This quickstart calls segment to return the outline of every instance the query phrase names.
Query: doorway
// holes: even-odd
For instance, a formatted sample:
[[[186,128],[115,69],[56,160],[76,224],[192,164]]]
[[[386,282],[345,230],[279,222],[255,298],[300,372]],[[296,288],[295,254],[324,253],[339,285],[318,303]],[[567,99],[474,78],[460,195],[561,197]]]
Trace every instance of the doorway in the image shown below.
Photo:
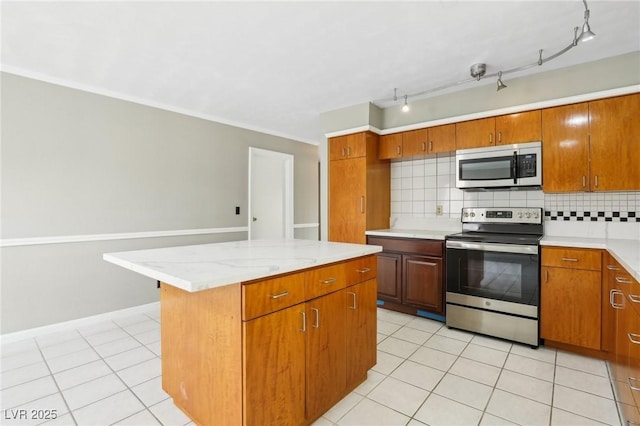
[[[249,152],[249,171],[248,240],[256,239],[283,238],[289,239],[293,238],[293,155],[250,147]]]

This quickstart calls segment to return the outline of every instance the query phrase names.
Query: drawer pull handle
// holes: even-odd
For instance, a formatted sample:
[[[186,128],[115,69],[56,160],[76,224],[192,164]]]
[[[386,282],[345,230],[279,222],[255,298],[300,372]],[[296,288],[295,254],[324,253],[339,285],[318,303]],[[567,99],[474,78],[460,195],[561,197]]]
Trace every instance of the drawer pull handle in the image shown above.
[[[349,309],[353,309],[354,311],[356,308],[356,293],[352,292],[348,292],[347,294],[351,295],[353,297],[352,302],[353,302],[351,306],[349,306]]]
[[[640,296],[632,294],[629,294],[628,296],[631,301],[635,303],[640,303]]]
[[[616,276],[615,278],[616,282],[621,283],[631,283],[633,282],[629,279],[624,278],[622,277]]]
[[[639,334],[631,333],[627,333],[628,337],[628,338],[632,343],[640,345],[640,340],[638,340],[636,339],[640,339],[640,335]]]
[[[618,271],[621,270],[617,267],[613,265],[608,265],[606,266],[608,270]]]
[[[611,291],[610,289],[610,305],[615,309],[624,309],[624,303],[620,304],[615,302],[615,296],[618,295],[622,295],[623,297],[623,302],[624,300],[624,294],[620,291],[616,289],[612,289]]]
[[[576,258],[563,258],[565,257],[561,258],[562,261],[573,262],[577,262],[580,260]]]
[[[305,332],[306,332],[306,313],[304,312],[300,312],[302,316],[302,328],[298,331]]]
[[[371,271],[371,268],[365,267],[366,268],[358,269],[357,272],[363,274],[367,273]]]
[[[323,284],[331,284],[337,281],[337,279],[333,277],[323,280],[321,280],[319,281]]]
[[[277,294],[269,296],[272,298],[270,299],[278,299],[285,296],[289,295],[289,293],[288,291],[284,291],[284,292]]]
[[[314,328],[319,328],[319,309],[317,308],[311,308],[311,310],[315,312],[315,322],[313,325]]]
[[[640,379],[632,377],[628,377],[628,379],[627,380],[629,385],[632,390],[640,391],[640,387],[636,386],[635,387],[632,383],[632,381],[636,382],[640,381]]]
[[[426,151],[426,144],[423,140],[422,145],[422,151]]]

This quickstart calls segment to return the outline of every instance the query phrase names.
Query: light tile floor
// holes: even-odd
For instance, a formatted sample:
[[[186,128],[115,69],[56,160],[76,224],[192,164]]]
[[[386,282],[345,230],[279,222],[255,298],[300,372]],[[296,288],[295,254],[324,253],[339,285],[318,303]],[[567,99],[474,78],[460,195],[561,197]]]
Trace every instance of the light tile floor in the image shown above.
[[[438,322],[378,309],[378,363],[368,375],[368,379],[316,422],[314,426],[335,425],[387,426],[398,425],[576,425],[621,424],[605,362],[543,347],[534,350],[526,346],[450,329]],[[0,369],[0,424],[93,425],[193,425],[161,388],[159,311],[155,309],[143,314],[97,324],[76,330],[52,334],[2,346]],[[56,410],[57,419],[48,421],[31,417],[43,417]],[[15,419],[25,412],[28,419]]]

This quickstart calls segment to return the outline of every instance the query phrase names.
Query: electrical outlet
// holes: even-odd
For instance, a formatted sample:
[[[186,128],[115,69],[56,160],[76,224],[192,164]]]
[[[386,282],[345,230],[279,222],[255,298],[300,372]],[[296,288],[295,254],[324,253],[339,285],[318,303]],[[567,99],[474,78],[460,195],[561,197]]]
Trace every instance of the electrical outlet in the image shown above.
[[[241,207],[237,206],[235,208],[235,214],[238,215],[240,214],[240,208]]]
[[[443,215],[443,206],[441,205],[436,205],[436,215]]]

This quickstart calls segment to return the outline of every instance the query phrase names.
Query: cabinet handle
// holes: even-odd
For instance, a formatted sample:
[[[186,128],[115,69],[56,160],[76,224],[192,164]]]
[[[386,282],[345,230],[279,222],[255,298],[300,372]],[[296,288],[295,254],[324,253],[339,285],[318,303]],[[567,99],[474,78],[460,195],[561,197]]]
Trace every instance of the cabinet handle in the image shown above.
[[[396,152],[399,156],[401,153],[401,146],[398,145],[396,148]]]
[[[622,295],[623,297],[623,303],[624,301],[624,294],[618,290],[617,289],[613,289],[611,290],[610,291],[610,305],[615,309],[624,309],[624,304],[619,304],[615,302],[615,296],[618,295]]]
[[[613,265],[608,265],[605,267],[609,270],[618,271],[621,270],[617,267]]]
[[[501,132],[502,131],[498,132],[498,143],[501,143]]]
[[[305,332],[306,332],[306,313],[304,312],[300,312],[302,316],[302,329],[301,329],[298,331]]]
[[[371,268],[365,267],[366,268],[358,269],[357,272],[363,274],[367,273],[371,271]]]
[[[586,187],[586,177],[584,174],[582,177],[582,184],[583,188]]]
[[[640,340],[638,340],[636,339],[640,339],[640,335],[639,334],[631,333],[627,333],[628,337],[629,340],[634,344],[640,345]]]
[[[629,294],[628,296],[631,301],[635,303],[640,303],[640,296],[632,294]]]
[[[349,309],[351,309],[355,310],[356,308],[356,293],[352,292],[347,292],[347,294],[351,295],[353,298],[353,302],[351,306],[349,306]]]
[[[625,283],[629,284],[633,282],[629,279],[628,279],[618,276],[615,277],[616,282],[621,283]]]
[[[313,325],[314,328],[319,328],[319,309],[315,308],[311,308],[311,310],[315,312],[315,322]]]
[[[360,197],[360,209],[361,213],[365,213],[364,203],[365,199],[364,195]]]
[[[426,143],[424,142],[422,142],[422,151],[426,151]]]
[[[493,134],[491,131],[489,134],[489,144],[492,145],[493,143]]]
[[[573,262],[577,262],[580,260],[576,258],[563,258],[565,257],[561,258],[562,261]]]
[[[334,277],[332,277],[324,280],[320,280],[321,283],[324,284],[331,284],[337,281],[338,280]]]
[[[272,298],[270,299],[278,299],[285,296],[289,295],[289,293],[288,291],[284,291],[284,292],[277,294],[269,296]]]
[[[598,176],[596,175],[594,176],[595,182],[595,187],[598,187]]]
[[[431,141],[429,141],[429,151],[432,151],[433,149],[433,142]]]
[[[628,377],[628,383],[631,389],[636,391],[640,391],[640,387],[632,385],[632,381],[638,382],[640,379],[632,377]]]
[[[350,157],[351,155],[351,151],[350,147],[347,147],[347,156]]]
[[[341,156],[344,157],[345,155],[345,149],[343,146],[341,149]]]

